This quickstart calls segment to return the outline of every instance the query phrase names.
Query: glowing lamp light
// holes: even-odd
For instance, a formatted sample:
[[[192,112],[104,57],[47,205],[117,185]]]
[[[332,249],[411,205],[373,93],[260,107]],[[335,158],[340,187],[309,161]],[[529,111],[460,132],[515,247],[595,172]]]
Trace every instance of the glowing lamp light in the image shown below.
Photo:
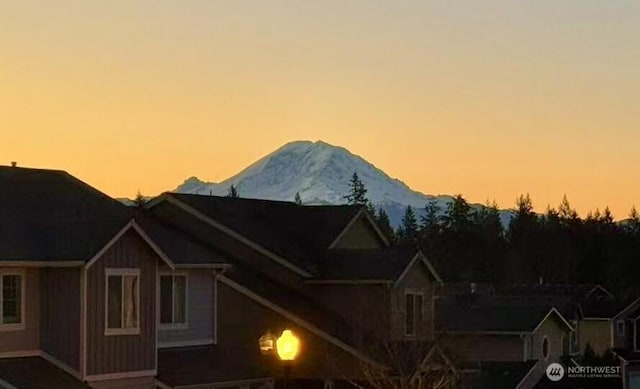
[[[296,357],[299,351],[300,342],[298,338],[295,336],[291,330],[285,329],[277,340],[276,343],[276,350],[278,355],[281,360],[286,361],[293,361]]]

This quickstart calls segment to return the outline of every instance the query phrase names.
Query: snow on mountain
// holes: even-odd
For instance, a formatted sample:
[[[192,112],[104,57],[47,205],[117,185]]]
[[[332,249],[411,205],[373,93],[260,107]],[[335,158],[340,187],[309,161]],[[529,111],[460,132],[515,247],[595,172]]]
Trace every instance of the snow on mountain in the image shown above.
[[[296,141],[287,144],[259,160],[237,174],[219,183],[204,182],[195,177],[188,178],[174,192],[198,194],[225,195],[232,184],[237,188],[241,197],[274,200],[292,201],[298,192],[304,204],[345,204],[344,196],[349,192],[349,180],[355,171],[368,190],[367,197],[377,206],[382,206],[387,212],[393,225],[398,225],[407,205],[414,207],[419,214],[428,201],[435,199],[443,211],[451,199],[449,195],[433,196],[414,191],[401,181],[390,177],[372,164],[344,148],[331,145],[324,142]]]

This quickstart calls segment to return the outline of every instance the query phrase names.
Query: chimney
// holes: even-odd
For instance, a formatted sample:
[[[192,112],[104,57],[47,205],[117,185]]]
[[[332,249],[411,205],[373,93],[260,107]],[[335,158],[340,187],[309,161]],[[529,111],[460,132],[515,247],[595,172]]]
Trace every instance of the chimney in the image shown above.
[[[12,167],[17,167],[17,162],[16,161],[12,161],[11,164]]]

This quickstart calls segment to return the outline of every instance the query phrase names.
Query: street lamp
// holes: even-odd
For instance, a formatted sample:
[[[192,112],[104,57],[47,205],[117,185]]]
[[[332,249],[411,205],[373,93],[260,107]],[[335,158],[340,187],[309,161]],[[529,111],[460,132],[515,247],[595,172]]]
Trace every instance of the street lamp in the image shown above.
[[[264,354],[273,353],[274,352],[283,363],[284,373],[283,385],[284,389],[287,389],[289,376],[292,363],[298,355],[300,346],[300,342],[297,336],[290,329],[285,329],[277,339],[274,335],[268,332],[260,338],[259,343],[261,351]]]

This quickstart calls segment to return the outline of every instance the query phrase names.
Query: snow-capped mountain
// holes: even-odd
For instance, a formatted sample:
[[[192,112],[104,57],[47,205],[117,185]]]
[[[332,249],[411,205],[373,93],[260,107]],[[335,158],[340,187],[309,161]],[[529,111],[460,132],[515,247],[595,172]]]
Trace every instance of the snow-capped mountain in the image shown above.
[[[292,201],[298,192],[304,204],[345,204],[344,196],[349,192],[349,181],[355,171],[368,190],[367,197],[377,206],[382,206],[389,215],[392,225],[398,226],[407,205],[414,207],[419,214],[428,201],[435,199],[442,210],[452,200],[450,195],[433,196],[414,191],[401,181],[390,177],[372,164],[344,148],[331,145],[324,142],[296,141],[287,144],[259,160],[237,174],[219,183],[204,182],[195,177],[189,178],[176,188],[174,192],[211,195],[226,195],[231,185],[236,187],[241,197],[274,200]],[[504,219],[509,216],[505,212]]]

